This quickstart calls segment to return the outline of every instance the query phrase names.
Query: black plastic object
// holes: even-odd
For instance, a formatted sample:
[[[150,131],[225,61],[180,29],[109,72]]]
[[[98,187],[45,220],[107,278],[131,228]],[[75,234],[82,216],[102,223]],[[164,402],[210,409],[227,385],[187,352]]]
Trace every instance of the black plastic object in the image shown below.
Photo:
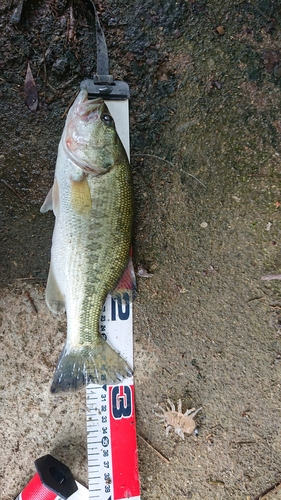
[[[85,88],[88,92],[89,99],[92,99],[100,97],[104,99],[121,100],[129,99],[130,96],[129,91],[129,87],[127,83],[123,81],[113,81],[112,84],[103,84],[91,79],[86,79],[81,82],[80,87],[81,89]]]
[[[81,83],[80,88],[87,90],[89,99],[92,99],[100,97],[105,99],[120,100],[129,99],[129,85],[123,81],[113,80],[113,78],[109,72],[109,61],[107,47],[105,37],[99,21],[95,5],[93,0],[84,0],[84,2],[90,9],[95,18],[96,44],[97,51],[96,64],[96,72],[94,75],[93,79],[86,79]]]
[[[52,491],[64,500],[68,499],[78,488],[77,485],[69,468],[59,461],[52,456],[48,454],[40,458],[35,461],[35,466],[41,481],[43,485],[47,488]]]

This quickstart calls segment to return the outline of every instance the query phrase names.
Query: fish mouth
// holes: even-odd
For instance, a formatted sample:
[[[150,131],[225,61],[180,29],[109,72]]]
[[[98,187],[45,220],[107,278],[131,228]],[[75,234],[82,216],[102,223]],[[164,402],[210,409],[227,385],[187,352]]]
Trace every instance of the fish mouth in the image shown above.
[[[102,98],[92,99],[88,99],[88,93],[86,89],[82,89],[79,94],[75,102],[74,101],[75,109],[75,113],[83,119],[88,120],[92,118],[98,118],[98,114],[91,115],[92,113],[97,111],[104,102]]]
[[[99,120],[100,114],[100,108],[104,102],[102,98],[93,99],[93,100],[88,99],[88,93],[86,89],[82,89],[73,104],[68,114],[65,127],[62,138],[62,145],[65,152],[73,164],[82,170],[93,175],[98,175],[102,173],[99,168],[92,165],[77,156],[75,152],[84,146],[87,146],[87,140],[84,140],[82,136],[75,134],[75,129],[72,124],[77,116],[84,122]],[[91,148],[99,150],[101,146],[94,146],[92,143]],[[70,129],[70,133],[66,133],[66,129]]]

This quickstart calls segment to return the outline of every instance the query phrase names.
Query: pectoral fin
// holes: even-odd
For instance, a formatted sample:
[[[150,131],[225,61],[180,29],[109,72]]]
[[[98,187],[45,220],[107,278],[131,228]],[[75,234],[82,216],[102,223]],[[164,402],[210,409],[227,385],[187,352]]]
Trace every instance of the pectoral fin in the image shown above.
[[[65,311],[65,304],[64,297],[60,290],[53,272],[52,265],[50,265],[50,268],[47,282],[46,291],[46,302],[50,310],[55,314],[61,313]]]
[[[71,205],[74,211],[79,215],[85,215],[89,214],[92,208],[92,203],[89,185],[85,176],[79,181],[71,179]]]
[[[40,209],[40,213],[45,213],[50,210],[53,210],[54,214],[57,215],[59,208],[59,190],[57,180],[55,179],[52,187],[48,193],[44,202]]]

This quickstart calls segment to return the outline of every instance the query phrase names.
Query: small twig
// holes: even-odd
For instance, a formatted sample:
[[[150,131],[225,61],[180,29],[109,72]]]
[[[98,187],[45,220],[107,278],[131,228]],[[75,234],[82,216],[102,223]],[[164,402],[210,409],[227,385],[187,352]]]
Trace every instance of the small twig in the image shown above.
[[[46,62],[45,47],[39,36],[38,35],[39,44],[41,45],[43,56],[44,75],[44,80],[45,86],[47,83],[47,71]]]
[[[276,280],[281,280],[281,274],[268,274],[270,275],[265,275],[260,278],[265,281]]]
[[[250,440],[248,441],[240,441],[234,442],[236,441],[231,441],[231,444],[240,445],[244,445],[253,444],[257,442],[254,440]]]
[[[13,278],[13,281],[20,281],[31,280],[46,281],[47,278],[31,277],[26,277],[22,278]]]
[[[170,461],[155,448],[144,438],[139,434],[137,434],[138,438],[142,440],[149,448],[155,452],[158,457],[162,459],[165,463],[170,464]]]
[[[34,303],[34,302],[30,295],[28,291],[25,291],[25,294],[28,299],[35,314],[38,314],[38,310]]]
[[[248,304],[254,301],[261,300],[265,300],[265,297],[261,296],[262,297],[255,297],[246,301],[246,304]]]
[[[57,92],[57,91],[47,80],[46,84],[50,89],[51,87],[51,91],[52,89],[56,94]]]
[[[207,482],[211,485],[218,485],[223,486],[226,484],[223,481],[219,480],[215,480],[207,479]]]
[[[1,179],[1,182],[7,186],[21,201],[24,201],[22,197],[16,192],[14,188],[7,183],[4,179]]]
[[[75,75],[75,76],[71,78],[58,87],[58,91],[61,91],[67,88],[71,84],[78,78],[78,75]]]
[[[69,42],[74,41],[75,41],[75,32],[74,19],[73,10],[73,6],[71,3],[69,10],[69,16],[67,30],[68,28],[67,38]]]
[[[268,488],[259,495],[252,500],[260,500],[265,499],[270,497],[264,496],[271,492],[280,490],[281,484],[281,483],[276,483],[276,484]],[[277,499],[277,496],[276,497]]]
[[[46,86],[47,83],[47,71],[46,62],[45,49],[42,43],[43,57],[44,73],[44,82]],[[41,44],[41,41],[39,38],[40,42]]]
[[[168,164],[174,168],[172,169],[176,169],[175,165],[169,161],[165,159],[155,155],[146,153],[141,153],[143,154],[138,153],[135,153],[131,156],[148,156],[154,158],[155,158]],[[180,168],[179,171],[193,178],[194,179],[204,187],[206,188],[206,185],[193,175],[191,173],[187,172]]]

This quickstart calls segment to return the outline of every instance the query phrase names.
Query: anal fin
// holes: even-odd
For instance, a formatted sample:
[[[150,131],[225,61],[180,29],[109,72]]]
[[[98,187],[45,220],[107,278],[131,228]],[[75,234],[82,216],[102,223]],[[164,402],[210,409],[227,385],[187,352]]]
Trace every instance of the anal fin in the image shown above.
[[[65,311],[65,302],[64,297],[58,286],[52,267],[51,263],[47,282],[46,291],[46,302],[50,310],[55,314],[61,313]]]
[[[112,297],[120,302],[126,302],[134,300],[136,296],[137,287],[136,286],[136,278],[133,264],[132,259],[130,256],[127,266],[116,287],[110,294]]]

